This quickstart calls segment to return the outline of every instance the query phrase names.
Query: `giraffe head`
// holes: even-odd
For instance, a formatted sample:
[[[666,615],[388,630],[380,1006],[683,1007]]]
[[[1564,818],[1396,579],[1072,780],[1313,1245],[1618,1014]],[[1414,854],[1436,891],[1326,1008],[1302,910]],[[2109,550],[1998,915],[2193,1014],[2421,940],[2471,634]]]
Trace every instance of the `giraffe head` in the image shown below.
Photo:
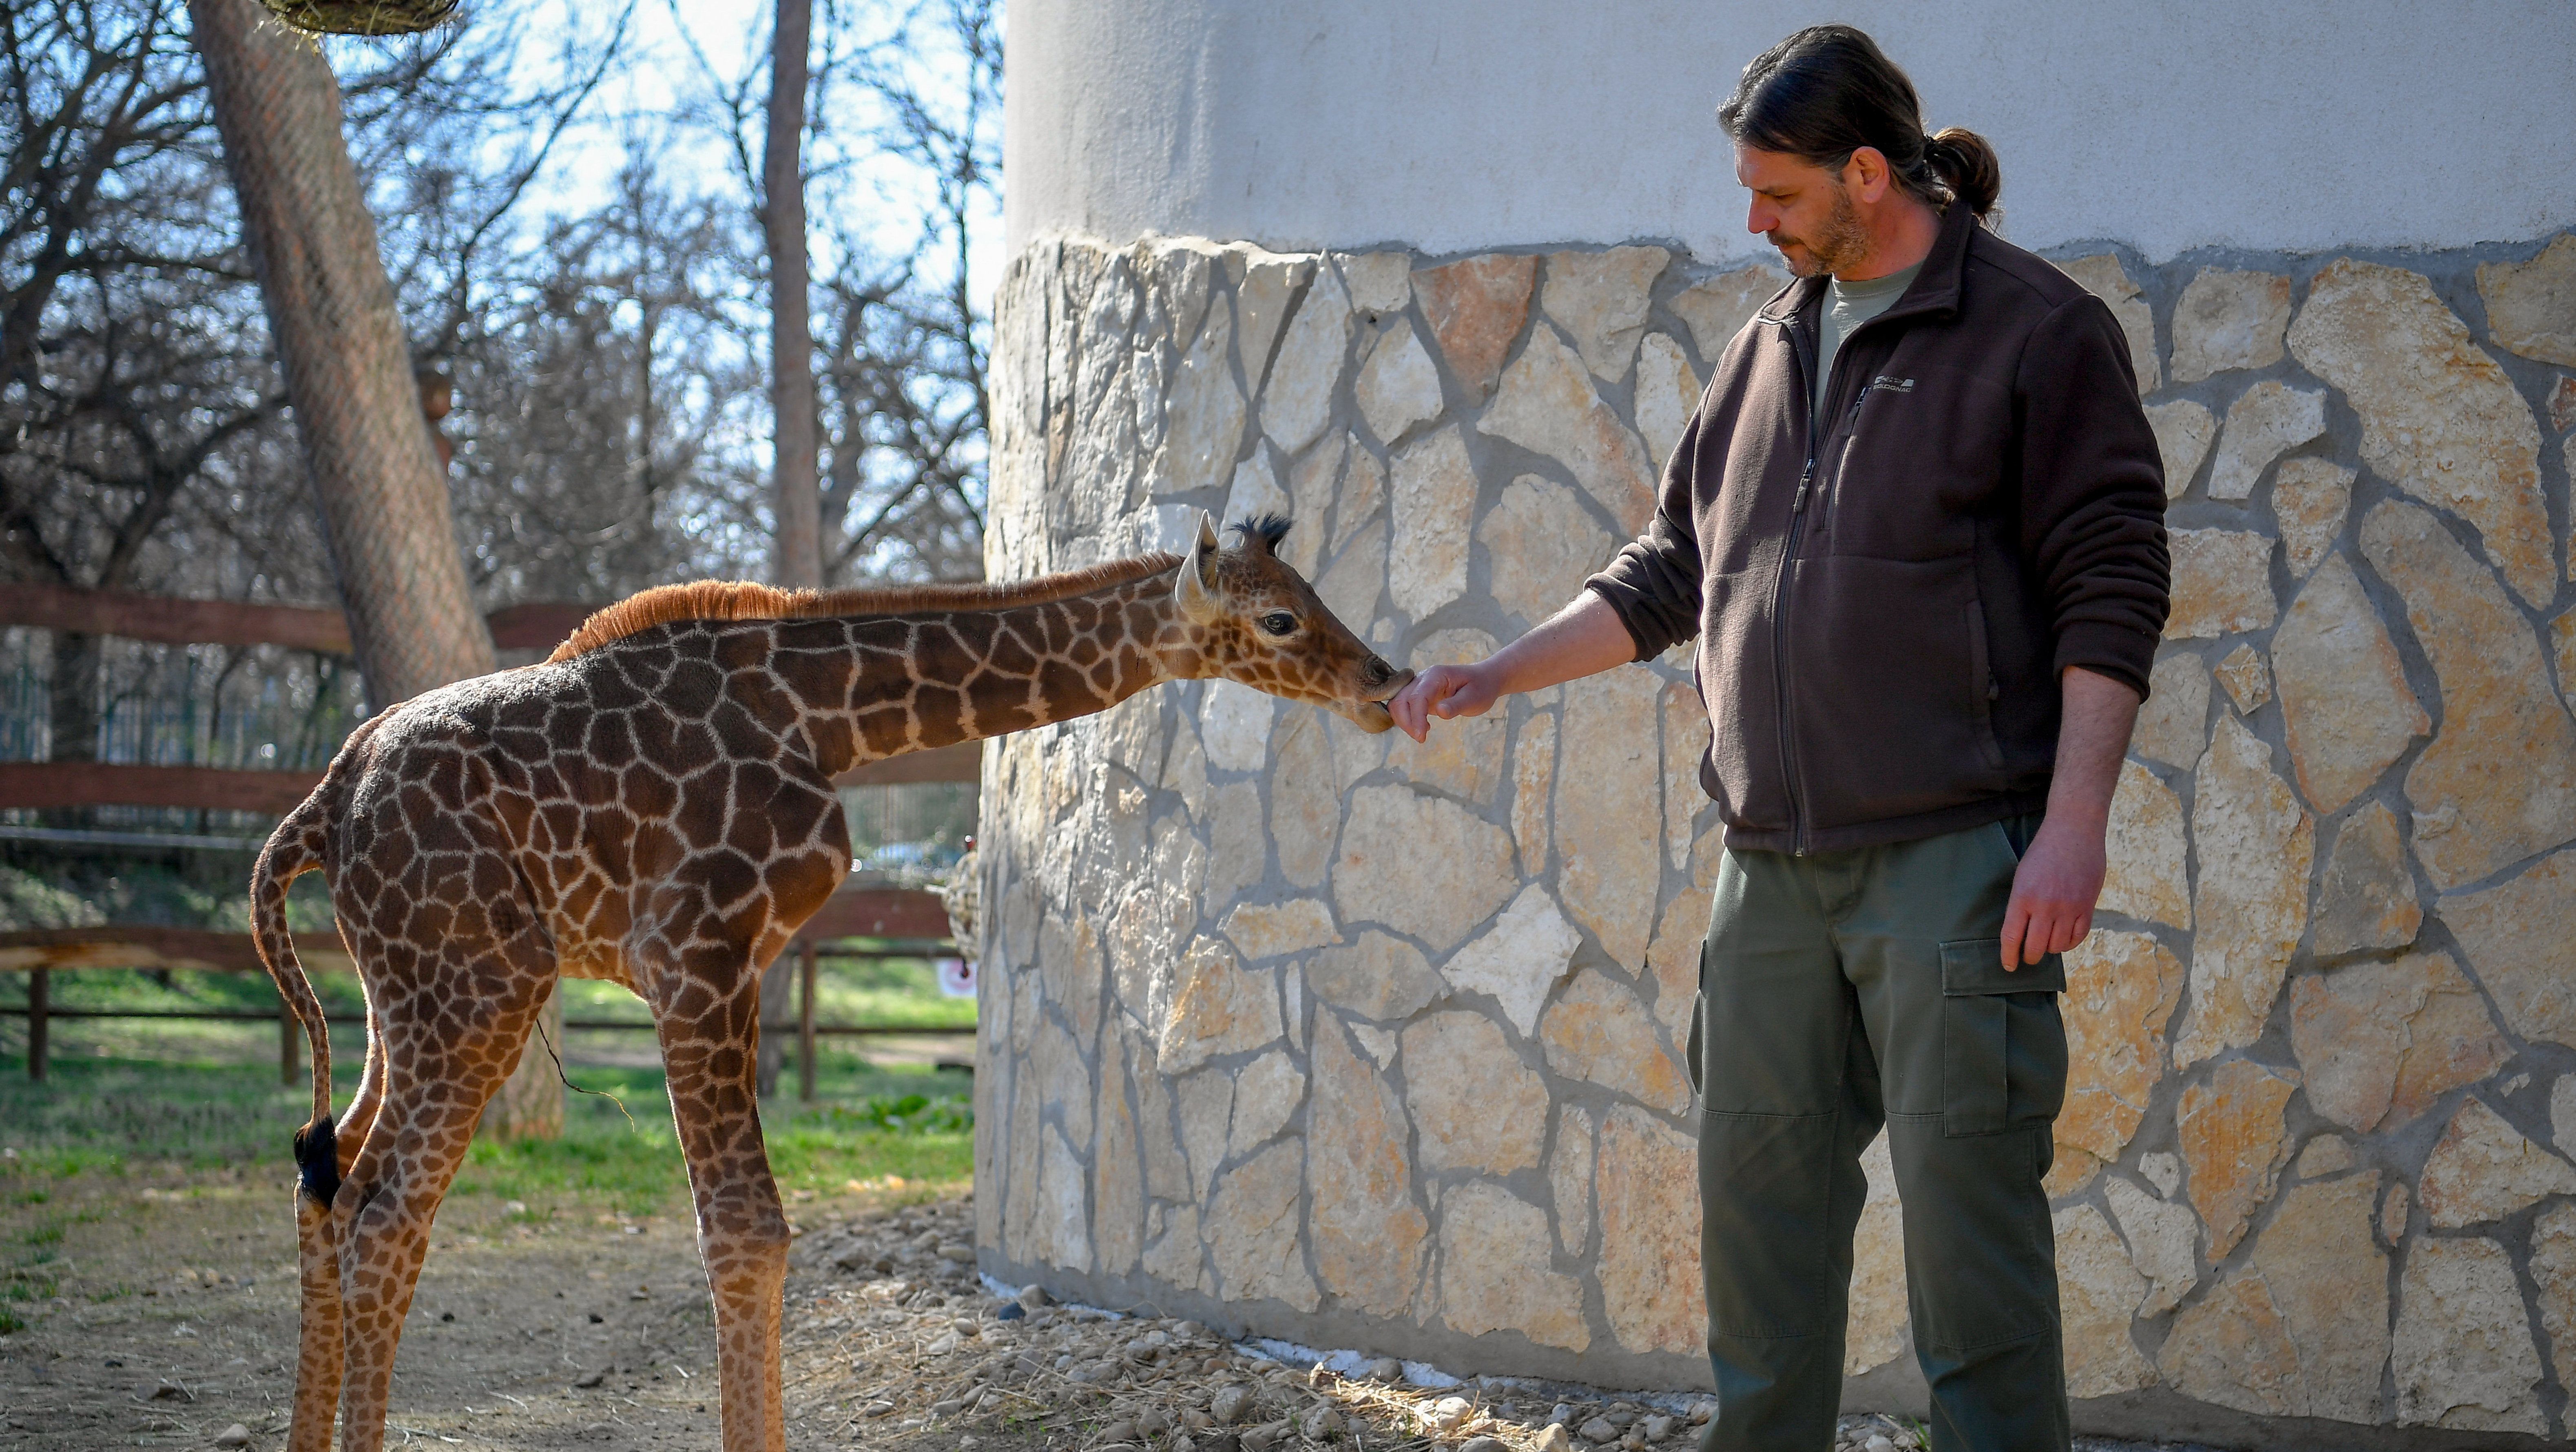
[[[1277,555],[1277,547],[1291,525],[1275,514],[1246,519],[1231,527],[1238,543],[1223,549],[1211,520],[1202,514],[1198,536],[1179,569],[1174,599],[1199,667],[1189,675],[1226,678],[1282,698],[1319,705],[1376,734],[1394,723],[1384,703],[1413,679],[1414,672],[1393,667],[1326,609],[1309,583]]]

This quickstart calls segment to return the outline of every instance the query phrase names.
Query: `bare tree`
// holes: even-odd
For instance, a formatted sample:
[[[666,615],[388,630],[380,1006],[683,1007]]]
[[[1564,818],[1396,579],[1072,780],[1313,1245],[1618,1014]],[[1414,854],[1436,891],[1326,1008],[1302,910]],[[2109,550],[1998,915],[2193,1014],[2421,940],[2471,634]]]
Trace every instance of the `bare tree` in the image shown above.
[[[190,8],[250,252],[254,259],[362,671],[377,709],[440,685],[493,669],[492,648],[466,579],[438,463],[419,405],[408,341],[377,248],[376,229],[343,137],[339,89],[316,45],[279,24],[254,0],[191,0]]]

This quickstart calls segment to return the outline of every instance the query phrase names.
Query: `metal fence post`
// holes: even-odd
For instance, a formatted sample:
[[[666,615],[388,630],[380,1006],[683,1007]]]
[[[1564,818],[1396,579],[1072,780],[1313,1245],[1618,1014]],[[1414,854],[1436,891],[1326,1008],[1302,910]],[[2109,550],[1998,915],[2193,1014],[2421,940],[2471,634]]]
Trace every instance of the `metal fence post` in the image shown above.
[[[816,992],[818,955],[814,943],[802,944],[800,968],[799,1019],[799,1080],[801,1100],[810,1104],[816,1097]]]
[[[50,970],[40,967],[31,970],[28,993],[29,1011],[28,1071],[32,1081],[46,1080],[48,1051]]]

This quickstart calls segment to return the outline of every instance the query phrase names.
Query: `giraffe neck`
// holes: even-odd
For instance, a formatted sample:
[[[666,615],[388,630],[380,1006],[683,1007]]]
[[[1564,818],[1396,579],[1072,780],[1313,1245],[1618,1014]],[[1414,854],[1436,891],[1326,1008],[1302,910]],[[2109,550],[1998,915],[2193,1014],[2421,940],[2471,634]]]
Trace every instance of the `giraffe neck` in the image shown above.
[[[1094,714],[1161,682],[1207,675],[1210,668],[1191,644],[1173,596],[1173,571],[1167,570],[1119,585],[1036,605],[843,622],[858,665],[855,680],[840,673],[809,688],[796,682],[812,672],[785,672],[805,714],[804,728],[822,767],[831,775],[879,758],[965,742]],[[793,635],[783,627],[779,645],[788,646]]]

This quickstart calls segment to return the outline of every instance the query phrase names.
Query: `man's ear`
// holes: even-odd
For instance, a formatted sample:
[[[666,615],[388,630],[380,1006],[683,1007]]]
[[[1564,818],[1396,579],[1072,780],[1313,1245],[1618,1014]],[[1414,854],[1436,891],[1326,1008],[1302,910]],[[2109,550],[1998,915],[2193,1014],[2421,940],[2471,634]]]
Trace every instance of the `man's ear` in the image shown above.
[[[1184,618],[1201,623],[1214,619],[1220,611],[1214,592],[1215,565],[1219,542],[1209,516],[1201,512],[1199,532],[1179,570],[1175,590],[1176,602]]]

